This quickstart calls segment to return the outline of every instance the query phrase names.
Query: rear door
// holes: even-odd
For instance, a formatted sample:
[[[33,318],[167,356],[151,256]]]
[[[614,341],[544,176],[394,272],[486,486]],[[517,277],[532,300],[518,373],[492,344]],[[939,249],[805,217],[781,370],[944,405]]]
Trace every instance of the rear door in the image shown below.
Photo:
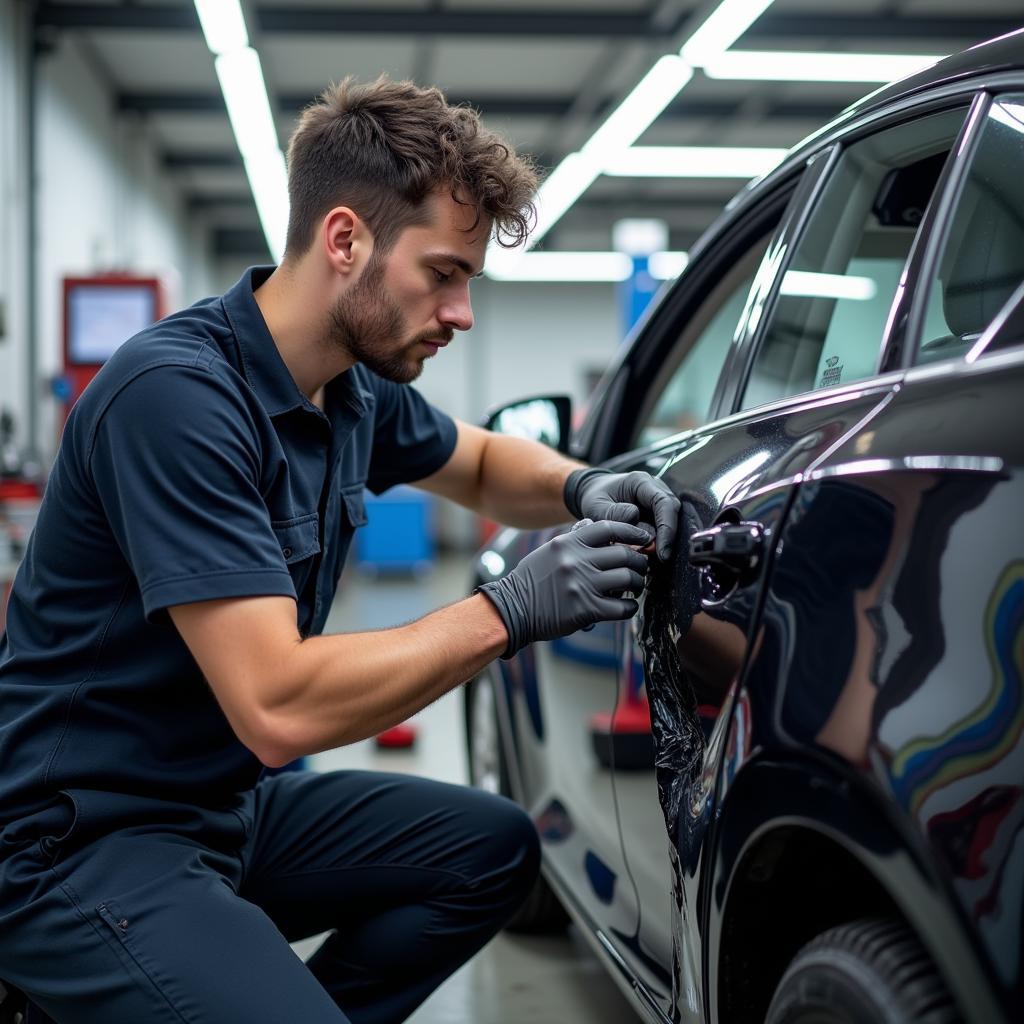
[[[859,431],[891,401],[902,372],[880,373],[884,343],[901,278],[919,238],[922,219],[968,111],[963,105],[880,129],[819,157],[828,164],[808,184],[801,209],[771,241],[751,289],[734,343],[731,368],[720,398],[728,415],[668,445],[639,451],[616,464],[657,472],[691,506],[694,529],[723,528],[708,539],[704,565],[692,565],[684,545],[677,545],[673,563],[657,572],[646,594],[640,620],[623,633],[622,692],[634,689],[640,664],[651,709],[656,761],[645,771],[617,769],[614,777],[626,863],[638,892],[642,918],[630,963],[667,1017],[700,1020],[705,1009],[702,958],[704,908],[700,904],[704,841],[713,816],[717,772],[758,606],[766,566],[800,474]],[[658,793],[658,821],[642,791]],[[634,432],[639,439],[647,425],[641,420]]]
[[[973,1021],[1019,1020],[1024,1009],[1021,900],[1024,883],[1024,543],[1020,527],[1024,505],[1024,228],[1024,94],[1008,94],[977,111],[977,126],[945,202],[948,212],[922,261],[909,320],[910,364],[898,393],[855,435],[818,462],[801,485],[766,596],[763,645],[747,679],[749,699],[771,709],[754,741],[769,757],[815,746],[841,763],[872,800],[898,818],[930,881],[917,890],[905,883],[893,893]],[[829,582],[818,591],[807,584],[816,572]]]

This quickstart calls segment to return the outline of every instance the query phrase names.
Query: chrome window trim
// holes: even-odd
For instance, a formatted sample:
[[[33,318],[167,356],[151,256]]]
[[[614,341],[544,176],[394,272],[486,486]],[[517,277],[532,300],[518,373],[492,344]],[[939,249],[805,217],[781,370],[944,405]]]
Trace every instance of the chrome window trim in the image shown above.
[[[914,366],[920,350],[928,300],[935,282],[937,268],[951,229],[953,216],[958,206],[983,133],[992,100],[991,94],[984,90],[976,95],[960,135],[953,158],[946,168],[947,176],[930,220],[924,240],[924,248],[915,269],[915,287],[910,303],[906,328],[902,364],[906,369]]]

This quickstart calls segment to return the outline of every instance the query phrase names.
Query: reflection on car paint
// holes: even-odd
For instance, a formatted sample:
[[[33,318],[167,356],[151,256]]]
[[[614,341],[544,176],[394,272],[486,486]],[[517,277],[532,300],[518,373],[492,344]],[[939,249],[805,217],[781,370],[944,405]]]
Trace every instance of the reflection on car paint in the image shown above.
[[[778,745],[815,746],[833,753],[867,780],[876,779],[921,830],[948,871],[964,912],[973,920],[1005,985],[1020,986],[1024,829],[1024,561],[1004,554],[1005,524],[1020,515],[1020,482],[1005,475],[1003,459],[990,459],[986,476],[976,464],[938,475],[890,459],[883,470],[854,477],[824,473],[799,488],[779,547],[762,621],[764,640],[744,682],[759,732],[751,739],[769,752]],[[847,544],[836,528],[839,523],[857,543]]]
[[[1020,740],[1024,725],[1024,696],[1021,685],[1021,667],[1024,662],[1024,561],[1009,564],[996,585],[985,612],[985,637],[992,675],[992,687],[975,709],[950,725],[940,735],[926,735],[916,738],[894,753],[890,768],[895,791],[912,813],[916,814],[930,794],[955,779],[983,771],[1003,758]]]
[[[584,855],[584,869],[594,894],[602,904],[611,904],[614,898],[616,879],[616,874],[599,856],[590,849]]]
[[[535,824],[539,834],[545,842],[556,843],[563,842],[569,839],[574,833],[574,826],[570,815],[562,802],[556,799],[552,799],[535,819]]]

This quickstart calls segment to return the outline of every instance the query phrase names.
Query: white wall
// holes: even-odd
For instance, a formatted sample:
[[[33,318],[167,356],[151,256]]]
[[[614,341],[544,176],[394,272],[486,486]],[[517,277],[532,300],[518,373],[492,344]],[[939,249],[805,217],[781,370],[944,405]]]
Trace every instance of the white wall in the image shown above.
[[[28,17],[22,5],[11,0],[0,0],[0,302],[3,308],[3,330],[0,334],[0,409],[10,410],[23,425],[26,400],[27,273],[28,265],[25,255],[29,247],[27,213],[28,205],[27,155],[28,121],[26,99],[22,85],[26,71],[28,43]]]
[[[577,406],[586,399],[586,371],[603,369],[615,353],[622,333],[614,286],[610,284],[511,283],[482,280],[473,284],[474,329],[464,335],[457,335],[454,343],[430,361],[418,385],[431,401],[457,416],[475,423],[493,405],[541,393],[569,393]]]
[[[190,222],[182,198],[159,166],[158,148],[144,123],[116,115],[113,92],[103,70],[82,41],[70,34],[60,39],[54,51],[42,57],[38,66],[36,119],[38,223],[34,251],[38,276],[38,367],[42,381],[61,371],[62,347],[61,279],[67,275],[92,274],[115,270],[162,277],[166,285],[169,309],[175,309],[211,292],[212,269],[200,226]],[[11,393],[23,419],[27,385],[23,357],[0,357],[5,379],[2,394]],[[59,409],[56,400],[43,391],[39,414],[40,445],[44,458],[55,449]],[[23,302],[24,286],[10,283],[12,296]],[[7,287],[14,276],[8,260],[8,273],[0,279],[0,287]],[[24,181],[15,176],[14,191],[25,193]],[[15,343],[23,351],[28,342],[20,336]]]

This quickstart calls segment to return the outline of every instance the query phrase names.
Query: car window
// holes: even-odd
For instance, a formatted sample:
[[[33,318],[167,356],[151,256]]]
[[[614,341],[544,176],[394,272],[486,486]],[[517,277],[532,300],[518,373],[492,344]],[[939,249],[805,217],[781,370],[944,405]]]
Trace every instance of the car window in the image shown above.
[[[849,147],[840,158],[815,207],[782,280],[779,293],[744,389],[741,407],[747,408],[814,389],[858,381],[875,373],[889,311],[911,246],[948,154],[966,117],[966,109],[936,113],[876,134]]]
[[[711,402],[755,273],[767,247],[769,236],[765,235],[748,250],[711,292],[694,316],[690,318],[649,393],[645,407],[648,411],[641,415],[633,447],[645,446],[682,431],[703,425],[709,419]]]
[[[1024,279],[1024,102],[1024,95],[997,97],[989,109],[949,226],[935,275],[929,287],[924,324],[915,363],[920,364],[967,354]],[[999,346],[995,337],[987,350]],[[1009,335],[1005,331],[1000,335],[1004,343]]]

